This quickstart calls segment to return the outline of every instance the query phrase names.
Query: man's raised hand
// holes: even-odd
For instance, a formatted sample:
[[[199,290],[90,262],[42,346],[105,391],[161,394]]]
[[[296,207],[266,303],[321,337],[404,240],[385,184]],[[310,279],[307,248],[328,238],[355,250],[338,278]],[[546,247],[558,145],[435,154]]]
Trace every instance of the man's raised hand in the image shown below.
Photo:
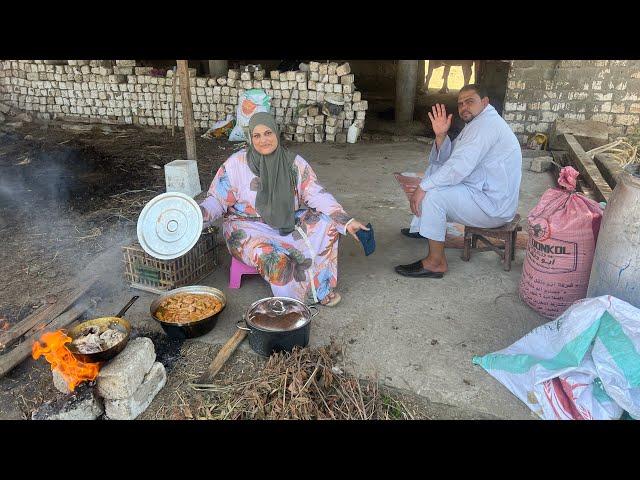
[[[445,105],[443,104],[436,104],[432,106],[432,113],[428,112],[429,120],[430,118],[432,124],[432,128],[436,137],[444,137],[447,133],[451,126],[452,118],[452,114],[447,115]]]

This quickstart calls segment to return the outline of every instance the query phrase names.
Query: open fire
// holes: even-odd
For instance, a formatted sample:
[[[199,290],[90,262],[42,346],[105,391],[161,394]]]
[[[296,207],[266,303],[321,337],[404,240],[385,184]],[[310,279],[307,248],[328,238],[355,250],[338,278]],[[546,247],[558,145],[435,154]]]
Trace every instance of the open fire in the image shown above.
[[[76,359],[71,352],[67,349],[66,344],[72,342],[72,339],[59,329],[58,331],[45,333],[41,336],[40,340],[35,342],[32,348],[32,357],[37,360],[40,356],[44,355],[45,359],[50,363],[52,371],[57,370],[62,376],[67,384],[69,390],[73,392],[78,385],[84,381],[89,381],[93,380],[97,377],[100,367],[99,363],[85,363]]]

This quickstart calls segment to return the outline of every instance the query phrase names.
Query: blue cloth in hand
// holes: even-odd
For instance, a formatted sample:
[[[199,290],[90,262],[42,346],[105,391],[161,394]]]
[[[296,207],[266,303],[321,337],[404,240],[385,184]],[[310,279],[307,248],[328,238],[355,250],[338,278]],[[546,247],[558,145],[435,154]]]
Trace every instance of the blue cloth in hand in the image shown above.
[[[365,226],[370,230],[360,230],[356,232],[356,235],[360,241],[364,249],[366,257],[375,251],[375,243],[374,232],[372,227],[370,223]]]

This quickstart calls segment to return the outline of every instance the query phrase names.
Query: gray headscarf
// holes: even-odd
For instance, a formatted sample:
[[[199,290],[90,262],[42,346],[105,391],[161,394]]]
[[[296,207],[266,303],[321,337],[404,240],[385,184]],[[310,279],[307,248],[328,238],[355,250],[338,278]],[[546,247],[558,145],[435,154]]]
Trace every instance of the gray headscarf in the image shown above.
[[[281,145],[279,131],[273,116],[265,112],[258,112],[251,117],[249,124],[249,133],[247,157],[248,165],[252,172],[261,179],[256,198],[256,209],[264,221],[272,227],[279,229],[280,235],[287,235],[295,229],[294,202],[294,191],[298,176],[294,175],[293,164],[296,155],[285,148]],[[258,125],[264,125],[273,131],[278,140],[278,147],[270,155],[263,155],[257,152],[253,146],[251,137],[254,129]]]

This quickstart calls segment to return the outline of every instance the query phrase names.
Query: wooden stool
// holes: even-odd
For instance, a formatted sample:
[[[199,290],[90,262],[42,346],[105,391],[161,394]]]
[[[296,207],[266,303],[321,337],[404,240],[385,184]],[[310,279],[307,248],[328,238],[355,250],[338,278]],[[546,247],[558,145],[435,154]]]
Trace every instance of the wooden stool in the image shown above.
[[[521,218],[517,213],[512,221],[500,227],[494,228],[485,228],[465,226],[464,233],[464,247],[462,259],[469,262],[472,249],[479,251],[487,251],[491,250],[498,254],[503,262],[505,271],[511,270],[511,261],[515,259],[517,232],[523,228],[519,225]],[[503,245],[496,245],[487,239],[487,237],[505,242]],[[481,240],[487,247],[477,248],[477,240]]]

